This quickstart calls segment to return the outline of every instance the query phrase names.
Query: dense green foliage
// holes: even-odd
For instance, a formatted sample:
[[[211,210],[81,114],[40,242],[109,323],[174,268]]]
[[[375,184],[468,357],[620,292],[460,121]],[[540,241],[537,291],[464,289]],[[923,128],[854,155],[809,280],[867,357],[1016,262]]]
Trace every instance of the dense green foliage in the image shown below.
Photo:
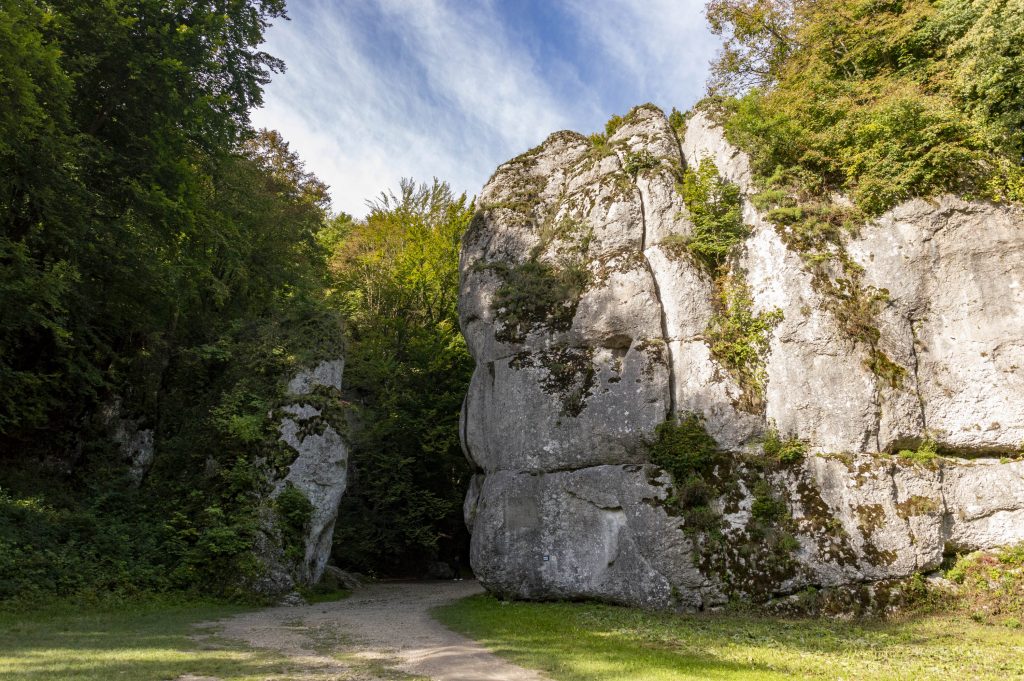
[[[690,236],[681,244],[711,271],[715,271],[722,267],[732,248],[746,237],[750,230],[743,224],[741,194],[738,186],[721,178],[717,166],[711,158],[703,158],[696,169],[686,168],[683,175],[683,180],[678,189],[683,198],[693,225]],[[672,242],[667,239],[669,248],[673,248]]]
[[[43,495],[14,497],[5,490],[0,492],[0,600],[16,598],[29,602],[53,595],[86,594],[97,595],[107,592],[133,593],[138,590],[158,588],[164,584],[166,564],[161,560],[160,551],[167,538],[157,518],[147,509],[143,499],[115,494],[97,495],[87,503],[81,503],[72,498],[59,498],[53,503],[46,501]]]
[[[707,473],[713,465],[719,452],[717,442],[706,432],[702,418],[690,412],[684,416],[666,420],[655,428],[655,439],[647,445],[650,461],[672,474],[676,480],[685,480],[689,474]]]
[[[742,93],[741,97],[722,100],[728,137],[751,153],[752,164],[767,188],[777,188],[798,201],[842,191],[866,214],[876,214],[909,197],[952,191],[1000,200],[1024,200],[1024,173],[1021,166],[1024,138],[1022,127],[1024,57],[1018,47],[1024,40],[1024,9],[1019,0],[904,0],[900,2],[854,1],[718,0],[708,5],[710,24],[726,37],[726,48],[716,66],[716,94]]]
[[[703,417],[693,413],[670,417],[656,427],[654,440],[647,443],[648,458],[651,462],[669,473],[672,479],[672,493],[668,500],[669,508],[682,514],[686,520],[686,528],[689,532],[714,529],[717,525],[718,515],[709,507],[720,491],[716,488],[713,473],[715,466],[723,459],[715,439],[706,432]]]
[[[281,0],[187,3],[164,0],[115,0],[99,3],[10,0],[0,10],[0,269],[0,489],[0,598],[181,588],[234,595],[256,574],[257,507],[268,486],[267,468],[280,470],[290,462],[272,439],[268,415],[283,395],[283,378],[315,358],[340,355],[340,323],[324,300],[325,251],[315,238],[328,217],[326,187],[309,174],[277,133],[252,130],[247,112],[261,101],[261,87],[282,64],[258,49],[267,21],[284,16]],[[138,489],[109,434],[121,417],[155,432],[157,457]]]
[[[305,494],[291,483],[287,483],[280,492],[273,500],[273,506],[285,538],[284,545],[285,555],[292,560],[300,560],[304,553],[304,544],[302,540],[305,536],[314,510],[312,504]]]
[[[763,312],[755,312],[750,288],[740,277],[725,274],[716,281],[718,296],[715,313],[706,332],[706,336],[712,355],[727,369],[743,392],[739,407],[754,412],[763,408],[764,396],[767,380],[764,356],[767,352],[772,330],[782,319],[782,311],[777,309]]]
[[[335,542],[335,560],[360,571],[420,575],[428,561],[439,557],[449,561],[466,549],[467,537],[461,515],[462,496],[470,471],[460,448],[458,428],[459,413],[472,371],[472,362],[457,323],[458,255],[461,238],[475,211],[465,196],[453,197],[446,183],[418,187],[406,180],[399,195],[383,195],[363,223],[340,218],[326,234],[331,244],[332,302],[341,308],[346,319],[346,386],[357,427],[353,428],[349,489],[343,500]]]
[[[0,321],[0,376],[6,389],[0,408],[0,435],[11,443],[76,422],[141,358],[191,332],[192,309],[216,307],[231,310],[255,303],[232,287],[231,279],[248,265],[250,253],[231,243],[238,236],[237,199],[222,207],[220,195],[242,171],[249,107],[260,102],[260,86],[280,63],[256,49],[267,21],[283,13],[282,1],[234,3],[227,11],[215,3],[190,6],[154,0],[95,3],[14,0],[5,3],[0,28],[4,33],[0,131],[0,196],[3,317]],[[246,290],[267,298],[276,290],[256,279]],[[287,236],[279,242],[290,250],[301,242]],[[251,274],[272,273],[268,266]]]

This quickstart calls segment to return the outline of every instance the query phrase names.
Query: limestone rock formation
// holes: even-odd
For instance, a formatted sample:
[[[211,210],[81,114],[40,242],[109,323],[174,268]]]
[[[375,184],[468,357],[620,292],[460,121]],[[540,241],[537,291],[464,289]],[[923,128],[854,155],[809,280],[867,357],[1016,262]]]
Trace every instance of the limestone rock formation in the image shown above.
[[[341,393],[344,362],[339,359],[319,363],[314,369],[298,373],[287,385],[288,403],[280,408],[280,441],[294,453],[295,457],[284,476],[276,480],[269,496],[270,503],[264,514],[264,535],[257,551],[266,566],[266,573],[257,586],[258,590],[269,595],[280,595],[293,590],[296,583],[309,585],[316,584],[324,573],[330,554],[339,504],[347,486],[348,446],[338,430],[342,425],[323,408],[311,404],[311,397],[319,390],[337,397]],[[297,490],[312,506],[302,543],[300,560],[290,561],[284,556],[282,533],[273,509],[273,501],[288,489]]]
[[[142,428],[140,419],[129,418],[123,415],[122,400],[115,399],[101,411],[101,417],[111,439],[117,446],[124,460],[128,465],[128,479],[131,485],[137,487],[141,484],[153,463],[155,455],[154,432],[152,428]]]
[[[481,211],[463,240],[460,322],[477,365],[463,409],[462,439],[476,473],[465,504],[475,573],[491,591],[522,598],[591,598],[656,607],[707,607],[734,595],[768,598],[802,589],[902,577],[937,568],[944,554],[1024,541],[1024,463],[1014,460],[1024,439],[1024,210],[946,197],[901,204],[841,244],[860,273],[859,290],[871,292],[871,335],[850,335],[850,321],[783,229],[764,220],[749,199],[756,192],[747,160],[703,114],[695,114],[678,134],[659,110],[647,105],[633,110],[607,141],[559,131],[537,148],[500,166],[480,195]],[[709,330],[722,313],[722,280],[685,250],[695,225],[676,187],[684,169],[696,167],[704,157],[713,159],[721,176],[741,188],[747,235],[728,261],[729,278],[749,294],[750,315],[772,315],[755,385],[713,353]],[[676,479],[650,460],[659,424],[694,414],[721,452],[706,474],[712,497],[704,506],[683,503],[697,483]],[[799,456],[776,458],[764,453],[765,437],[799,444]],[[930,447],[933,442],[942,456],[901,457],[897,451]],[[832,283],[843,274],[825,270]]]

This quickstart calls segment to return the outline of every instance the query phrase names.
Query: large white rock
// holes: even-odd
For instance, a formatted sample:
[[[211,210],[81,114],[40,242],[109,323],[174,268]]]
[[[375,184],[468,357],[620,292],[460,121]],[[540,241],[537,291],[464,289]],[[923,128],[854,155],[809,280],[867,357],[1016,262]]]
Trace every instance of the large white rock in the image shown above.
[[[691,117],[680,140],[659,111],[647,106],[636,108],[603,147],[575,133],[555,133],[543,145],[500,167],[481,193],[481,210],[463,242],[459,317],[477,366],[463,409],[462,438],[476,471],[464,510],[473,535],[472,564],[484,584],[498,593],[525,598],[593,598],[653,606],[702,607],[717,604],[728,594],[768,597],[811,585],[832,586],[899,577],[936,568],[945,554],[1024,541],[1024,463],[999,463],[1024,443],[1024,211],[947,197],[903,203],[865,227],[844,246],[863,271],[863,284],[889,293],[877,316],[878,348],[907,372],[897,386],[876,376],[868,366],[869,349],[846,333],[803,262],[749,201],[756,190],[748,161],[702,113]],[[674,186],[682,169],[713,158],[722,176],[741,187],[749,233],[730,266],[750,287],[755,312],[782,311],[763,360],[767,381],[761,410],[742,410],[741,388],[711,354],[705,333],[716,309],[712,276],[666,240],[686,238],[694,227]],[[724,544],[705,543],[667,503],[673,481],[648,462],[646,444],[667,415],[700,413],[711,436],[735,459],[716,473],[732,480],[714,506],[723,520]],[[532,258],[557,268],[574,258],[589,271],[589,283],[574,304],[571,324],[551,325],[542,315],[518,337],[506,328],[494,298],[508,274]],[[795,541],[781,562],[750,534],[760,479],[786,507],[786,528]],[[769,426],[808,443],[806,460],[787,466],[750,466]],[[932,438],[948,456],[927,466],[895,457],[897,449],[915,447]]]
[[[339,359],[322,362],[312,369],[298,373],[288,384],[288,398],[294,401],[280,408],[279,440],[294,452],[295,457],[284,476],[275,481],[269,499],[275,499],[288,486],[294,487],[308,499],[312,507],[306,535],[303,539],[303,558],[297,565],[286,565],[280,552],[266,545],[265,561],[273,575],[264,581],[275,591],[290,590],[292,581],[309,585],[317,583],[325,570],[330,554],[339,505],[347,485],[348,446],[338,430],[339,424],[330,422],[320,409],[302,399],[322,387],[340,398],[344,362]],[[275,523],[272,513],[267,513],[268,530],[274,531]]]

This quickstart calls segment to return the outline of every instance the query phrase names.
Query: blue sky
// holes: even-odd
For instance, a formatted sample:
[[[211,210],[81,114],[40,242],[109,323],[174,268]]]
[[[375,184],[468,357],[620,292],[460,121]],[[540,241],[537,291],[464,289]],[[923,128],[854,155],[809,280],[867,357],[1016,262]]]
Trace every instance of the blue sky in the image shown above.
[[[644,102],[685,110],[702,95],[708,64],[718,46],[703,20],[703,0],[292,0],[289,20],[269,28],[266,50],[286,61],[288,68],[266,87],[264,107],[252,114],[255,125],[279,130],[315,173],[330,186],[335,209],[363,216],[366,202],[405,177],[427,182],[433,177],[448,181],[456,191],[475,195],[497,165],[535,145],[555,130],[570,129],[588,133],[602,129],[609,116]]]

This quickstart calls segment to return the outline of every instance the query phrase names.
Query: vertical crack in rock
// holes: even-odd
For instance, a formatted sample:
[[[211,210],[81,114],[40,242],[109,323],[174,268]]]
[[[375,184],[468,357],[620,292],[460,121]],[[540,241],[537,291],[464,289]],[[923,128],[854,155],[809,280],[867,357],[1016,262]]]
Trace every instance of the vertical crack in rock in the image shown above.
[[[682,141],[678,131],[670,123],[669,128],[675,141],[675,148],[679,158],[680,166],[684,171],[687,167],[687,161],[682,148]],[[684,124],[683,129],[685,135],[686,124]]]
[[[873,432],[867,432],[865,446],[873,437],[874,441],[874,452],[881,452],[881,440],[880,436],[881,432],[882,410],[882,380],[876,376],[874,378],[874,391],[873,396],[874,406],[874,413]],[[868,450],[867,445],[863,449]]]
[[[647,255],[648,239],[648,232],[645,203],[642,191],[634,179],[634,183],[639,199],[642,225],[641,246],[641,252],[646,267],[652,279],[654,295],[658,303],[662,334],[665,345],[668,374],[669,394],[667,416],[675,415],[675,377],[674,364],[667,318],[663,301],[660,285],[655,271]]]
[[[954,520],[953,511],[950,507],[947,497],[945,478],[945,465],[940,461],[938,468],[939,498],[941,513],[939,517],[939,531],[941,539],[943,543],[943,551],[945,554],[950,538],[952,537]]]
[[[908,320],[911,332],[911,345],[910,345],[913,362],[912,368],[914,381],[914,389],[917,399],[920,411],[921,427],[922,433],[927,433],[927,421],[925,407],[925,403],[921,388],[919,373],[919,358],[917,350],[918,339],[915,326],[915,320],[908,317]]]

